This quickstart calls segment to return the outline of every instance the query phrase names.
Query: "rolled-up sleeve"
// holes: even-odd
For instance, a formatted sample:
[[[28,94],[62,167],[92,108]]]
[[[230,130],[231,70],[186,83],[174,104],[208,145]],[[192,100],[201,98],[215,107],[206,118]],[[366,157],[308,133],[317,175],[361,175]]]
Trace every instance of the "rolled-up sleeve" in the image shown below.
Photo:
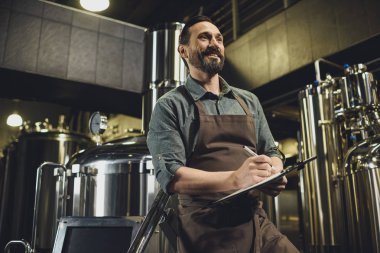
[[[283,158],[276,145],[265,116],[264,112],[260,103],[258,99],[255,99],[255,106],[257,109],[256,119],[255,122],[258,125],[256,126],[257,132],[257,150],[259,154],[264,154],[270,157],[277,157],[283,160]]]
[[[150,152],[153,158],[153,163],[155,170],[156,178],[163,190],[168,193],[168,189],[176,171],[179,167],[184,166],[186,162],[186,157],[184,145],[179,130],[177,119],[174,108],[171,108],[170,103],[164,100],[160,100],[156,103],[149,125],[149,130],[147,138],[147,144]]]

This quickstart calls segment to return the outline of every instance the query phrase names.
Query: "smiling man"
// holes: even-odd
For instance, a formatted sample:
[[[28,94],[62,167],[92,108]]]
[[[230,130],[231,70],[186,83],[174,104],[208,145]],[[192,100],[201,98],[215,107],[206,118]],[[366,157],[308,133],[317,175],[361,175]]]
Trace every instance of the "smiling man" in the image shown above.
[[[178,252],[182,253],[261,252],[299,252],[285,236],[281,234],[267,218],[257,199],[257,192],[251,192],[228,205],[219,207],[208,207],[207,204],[235,191],[257,183],[272,175],[281,171],[283,167],[281,156],[275,145],[261,106],[256,96],[250,92],[233,87],[219,76],[224,64],[224,47],[222,34],[209,18],[202,16],[195,16],[188,21],[181,32],[178,51],[189,70],[189,75],[185,85],[168,92],[158,100],[151,118],[147,142],[152,155],[157,179],[164,190],[169,194],[178,193],[179,204],[178,209],[179,215]],[[285,188],[287,181],[285,177],[261,191],[274,196]],[[261,155],[251,157],[242,147],[247,146]]]

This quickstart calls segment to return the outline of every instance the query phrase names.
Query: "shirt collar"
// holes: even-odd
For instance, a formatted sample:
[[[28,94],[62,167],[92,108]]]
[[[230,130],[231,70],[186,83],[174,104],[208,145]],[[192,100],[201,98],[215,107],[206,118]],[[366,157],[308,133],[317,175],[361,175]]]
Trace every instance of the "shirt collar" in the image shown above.
[[[185,86],[194,100],[195,101],[199,100],[200,99],[208,93],[209,93],[207,90],[194,79],[189,75],[186,81],[186,82]],[[219,75],[219,80],[221,87],[221,89],[220,96],[224,96],[232,92],[232,90],[228,83],[221,77]]]

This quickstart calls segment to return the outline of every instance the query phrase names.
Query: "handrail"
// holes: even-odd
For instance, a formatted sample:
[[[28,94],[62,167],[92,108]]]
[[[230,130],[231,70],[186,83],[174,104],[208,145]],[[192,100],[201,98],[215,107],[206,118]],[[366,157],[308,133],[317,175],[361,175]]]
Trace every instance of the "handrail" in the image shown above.
[[[169,199],[169,195],[167,194],[161,189],[156,196],[152,205],[141,225],[127,252],[128,253],[142,253],[146,247],[156,227],[160,221],[164,214],[164,210],[166,206]]]

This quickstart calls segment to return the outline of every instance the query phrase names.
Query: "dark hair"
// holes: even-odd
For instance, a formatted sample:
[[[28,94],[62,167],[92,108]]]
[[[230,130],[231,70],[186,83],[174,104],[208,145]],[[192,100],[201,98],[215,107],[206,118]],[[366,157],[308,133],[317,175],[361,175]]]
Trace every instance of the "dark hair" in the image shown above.
[[[204,22],[205,21],[214,24],[212,20],[209,17],[205,16],[193,16],[195,17],[191,17],[185,24],[185,25],[182,30],[179,37],[179,44],[182,45],[186,45],[189,43],[190,35],[189,28],[195,24],[200,22]]]
[[[190,35],[189,28],[195,24],[200,22],[204,22],[205,21],[214,24],[210,18],[206,16],[192,16],[185,24],[185,25],[182,30],[179,37],[179,45],[188,45],[190,39]],[[187,68],[189,68],[189,67],[185,59],[182,58],[182,60]]]

